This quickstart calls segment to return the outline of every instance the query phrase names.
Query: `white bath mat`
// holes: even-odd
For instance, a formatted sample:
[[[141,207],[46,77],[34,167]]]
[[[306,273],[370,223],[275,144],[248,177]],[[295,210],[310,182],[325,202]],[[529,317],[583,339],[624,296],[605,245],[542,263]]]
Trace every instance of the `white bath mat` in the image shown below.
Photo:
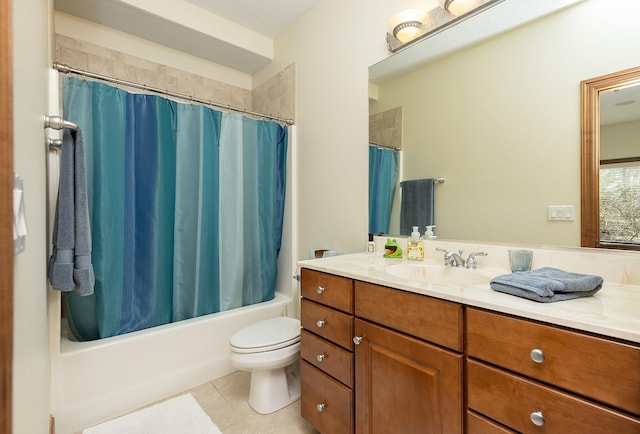
[[[185,394],[121,417],[84,430],[82,434],[222,434],[218,427],[213,423],[191,394]]]

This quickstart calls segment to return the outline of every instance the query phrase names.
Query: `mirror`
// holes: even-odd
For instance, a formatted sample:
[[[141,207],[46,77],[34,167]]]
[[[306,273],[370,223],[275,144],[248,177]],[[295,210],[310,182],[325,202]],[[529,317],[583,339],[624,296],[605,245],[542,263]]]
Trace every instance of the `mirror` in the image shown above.
[[[577,4],[476,44],[433,59],[400,75],[378,77],[375,73],[394,60],[393,56],[369,68],[378,95],[370,100],[370,116],[400,107],[402,112],[402,153],[399,180],[445,177],[446,182],[436,187],[435,208],[436,236],[448,239],[564,246],[582,246],[581,173],[580,84],[583,79],[636,64],[628,54],[640,48],[640,36],[624,37],[621,28],[631,32],[640,17],[640,6],[623,15],[612,11],[604,1],[596,0]],[[569,207],[571,215],[552,221],[549,206]],[[394,206],[389,234],[399,234],[399,214]],[[397,205],[400,194],[398,189],[394,201]],[[416,45],[432,43],[428,38]],[[602,25],[589,25],[595,20]],[[504,2],[491,10],[510,3]],[[586,204],[585,213],[591,212]]]
[[[640,133],[640,66],[587,80],[581,82],[582,111],[581,115],[582,135],[582,160],[581,195],[582,219],[581,245],[587,247],[595,247],[640,250],[640,182],[637,177],[640,172],[640,148],[637,144]],[[635,178],[623,183],[627,194],[612,205],[607,203],[606,196],[610,182],[602,182],[601,174],[615,169],[622,170],[635,174]],[[620,236],[612,233],[611,224],[625,225]],[[608,207],[621,210],[617,215],[611,217]],[[615,191],[620,192],[623,187],[616,186]]]

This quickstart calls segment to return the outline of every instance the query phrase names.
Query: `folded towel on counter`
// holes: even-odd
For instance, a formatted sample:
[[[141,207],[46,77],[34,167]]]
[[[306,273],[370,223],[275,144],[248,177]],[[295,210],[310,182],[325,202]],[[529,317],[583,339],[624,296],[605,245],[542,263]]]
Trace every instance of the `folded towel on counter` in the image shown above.
[[[566,300],[593,295],[601,289],[603,280],[600,276],[573,273],[550,267],[545,267],[537,270],[501,275],[491,280],[490,285],[493,290],[510,294],[540,302],[552,302]]]

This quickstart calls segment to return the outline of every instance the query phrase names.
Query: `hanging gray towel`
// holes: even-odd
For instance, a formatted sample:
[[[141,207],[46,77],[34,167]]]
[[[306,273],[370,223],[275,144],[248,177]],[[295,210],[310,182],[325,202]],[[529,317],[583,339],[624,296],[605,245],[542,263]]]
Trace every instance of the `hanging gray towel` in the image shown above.
[[[81,130],[73,131],[65,129],[63,135],[63,141],[60,159],[60,172],[59,185],[52,239],[52,254],[49,260],[48,269],[48,279],[54,289],[62,291],[76,291],[80,295],[93,295],[95,278],[91,261],[91,231],[90,231],[84,147]]]
[[[400,222],[400,235],[409,235],[412,231],[412,226],[419,226],[421,232],[425,231],[425,226],[430,225],[434,225],[434,178],[429,178],[425,179],[411,180],[401,182],[401,199]]]
[[[601,289],[604,280],[600,276],[583,274],[573,273],[550,267],[546,267],[526,272],[518,272],[498,276],[491,280],[490,285],[493,290],[498,291],[540,302],[552,302],[566,300],[593,295]]]

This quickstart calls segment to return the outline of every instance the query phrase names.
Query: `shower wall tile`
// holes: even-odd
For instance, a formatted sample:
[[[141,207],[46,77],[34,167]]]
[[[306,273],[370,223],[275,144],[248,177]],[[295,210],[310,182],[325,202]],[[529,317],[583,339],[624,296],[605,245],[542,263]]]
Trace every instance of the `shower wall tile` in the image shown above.
[[[295,119],[295,64],[291,64],[270,79],[255,88],[252,93],[252,103],[254,111],[288,119]]]
[[[252,91],[227,84],[222,82],[133,56],[80,40],[62,35],[56,34],[54,51],[55,61],[75,68],[182,94],[227,106],[231,106],[250,111],[263,113],[278,117],[294,119],[295,113],[295,64],[290,65],[266,82],[257,87]],[[128,89],[140,93],[139,89]]]
[[[384,146],[402,149],[402,107],[398,107],[379,113],[370,115],[369,120],[369,141],[376,144]]]

